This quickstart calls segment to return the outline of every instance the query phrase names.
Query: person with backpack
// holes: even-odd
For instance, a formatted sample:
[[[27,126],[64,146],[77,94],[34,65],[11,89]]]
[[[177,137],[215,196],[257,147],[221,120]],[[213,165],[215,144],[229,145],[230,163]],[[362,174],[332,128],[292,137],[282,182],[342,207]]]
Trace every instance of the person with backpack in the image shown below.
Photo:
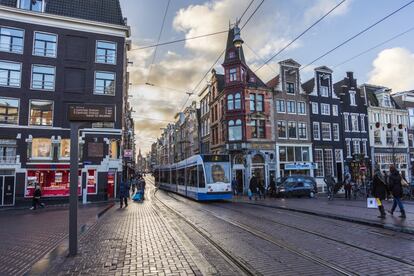
[[[383,204],[382,202],[386,197],[387,192],[386,183],[381,172],[379,168],[376,168],[375,171],[373,181],[372,193],[375,198],[380,212],[380,216],[377,217],[383,219],[386,217]]]
[[[393,196],[393,204],[391,209],[389,212],[392,216],[397,206],[399,207],[401,214],[399,217],[405,219],[406,215],[403,203],[402,203],[401,199],[403,192],[401,181],[402,178],[398,171],[393,164],[390,167],[390,174],[388,178],[389,184],[389,189]]]

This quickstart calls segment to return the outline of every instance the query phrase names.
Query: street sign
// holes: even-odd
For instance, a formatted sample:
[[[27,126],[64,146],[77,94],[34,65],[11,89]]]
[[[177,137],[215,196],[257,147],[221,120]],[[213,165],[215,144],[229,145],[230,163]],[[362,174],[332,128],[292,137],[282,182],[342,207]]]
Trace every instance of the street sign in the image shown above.
[[[132,149],[125,149],[124,152],[124,157],[127,158],[132,158],[133,153]]]
[[[68,104],[68,121],[76,121],[99,122],[115,122],[115,105],[79,104]]]

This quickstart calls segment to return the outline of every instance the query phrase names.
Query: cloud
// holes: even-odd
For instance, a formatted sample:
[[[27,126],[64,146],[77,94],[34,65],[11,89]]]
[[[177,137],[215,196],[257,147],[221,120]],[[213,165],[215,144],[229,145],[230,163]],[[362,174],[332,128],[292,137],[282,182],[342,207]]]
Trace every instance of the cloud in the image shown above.
[[[306,10],[304,14],[304,21],[308,23],[315,20],[320,18],[338,4],[341,1],[335,0],[317,0],[316,3]],[[334,16],[338,16],[346,14],[349,10],[349,9],[351,2],[350,0],[346,1],[333,11],[329,16],[330,17]]]
[[[395,48],[386,49],[380,52],[373,62],[373,70],[369,74],[369,83],[386,86],[390,88],[395,92],[412,89],[414,88],[414,53],[404,48],[397,47]]]

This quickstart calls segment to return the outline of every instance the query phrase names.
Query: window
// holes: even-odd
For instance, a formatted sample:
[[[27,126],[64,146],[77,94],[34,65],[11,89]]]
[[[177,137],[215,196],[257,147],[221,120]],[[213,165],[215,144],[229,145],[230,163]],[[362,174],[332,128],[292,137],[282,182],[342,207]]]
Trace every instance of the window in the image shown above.
[[[250,94],[250,111],[255,111],[255,94]]]
[[[302,161],[305,162],[309,162],[310,158],[309,152],[309,148],[307,147],[302,147]]]
[[[290,113],[296,113],[296,105],[295,101],[287,101],[287,112]]]
[[[13,124],[17,125],[19,121],[18,122],[19,114],[19,100],[17,99],[5,98],[0,98],[0,124]]]
[[[20,0],[19,3],[20,3],[19,7],[22,9],[26,9],[27,10],[40,12],[44,11],[45,0]]]
[[[287,158],[286,151],[286,147],[281,146],[280,148],[279,146],[279,161],[282,162],[286,162]]]
[[[330,175],[332,176],[334,175],[333,160],[333,153],[331,149],[325,149],[324,152],[324,161],[325,171],[326,175]]]
[[[330,115],[330,105],[328,104],[321,103],[321,114],[324,115]]]
[[[334,116],[338,116],[339,115],[338,106],[339,105],[332,105],[332,115]]]
[[[290,82],[288,82],[286,83],[287,89],[287,93],[292,94],[296,93],[295,92],[295,87],[294,83]]]
[[[54,90],[55,84],[55,67],[40,65],[33,65],[32,68],[32,76],[31,89],[48,90]]]
[[[296,139],[297,137],[296,122],[289,122],[288,125],[288,132],[289,138],[294,138]]]
[[[314,153],[315,153],[314,159],[316,164],[317,164],[317,168],[315,171],[315,177],[323,177],[324,175],[324,169],[323,154],[323,150],[321,149],[315,149]]]
[[[63,139],[60,141],[60,145],[59,156],[61,158],[66,159],[70,158],[70,139]]]
[[[353,132],[357,132],[359,131],[358,122],[358,115],[354,114],[352,114],[351,117],[351,127]]]
[[[242,140],[242,123],[239,119],[235,121],[231,120],[228,123],[228,129],[229,141],[233,141]]]
[[[356,97],[355,99],[356,92],[354,91],[349,91],[350,99],[350,105],[352,106],[356,106]]]
[[[116,55],[117,57],[116,51],[117,45],[115,42],[101,41],[97,41],[96,46],[96,60],[95,58],[96,63],[115,64],[116,64]]]
[[[0,139],[0,163],[14,163],[16,159],[16,155],[17,145],[16,140],[10,139]]]
[[[349,115],[348,113],[344,113],[344,126],[345,132],[348,132],[349,130]]]
[[[232,94],[231,94],[227,96],[227,110],[233,110],[234,108],[234,98]]]
[[[339,124],[335,123],[331,126],[333,127],[333,140],[335,141],[339,141],[340,139],[340,135]]]
[[[319,122],[313,122],[313,136],[314,140],[320,140],[320,126]]]
[[[353,143],[353,154],[360,154],[360,141],[358,140],[354,140]]]
[[[237,79],[237,72],[236,68],[231,68],[229,71],[230,82],[231,81],[236,81]]]
[[[0,86],[13,87],[20,87],[21,79],[21,64],[12,62],[0,61]]]
[[[298,125],[298,133],[299,139],[307,139],[307,130],[306,123],[299,122]]]
[[[391,123],[391,114],[385,114],[385,122],[386,124]]]
[[[241,109],[241,95],[240,93],[236,93],[234,99],[235,99],[234,102],[234,109]]]
[[[265,120],[252,120],[251,123],[251,137],[254,138],[265,138]]]
[[[347,156],[348,158],[352,157],[351,148],[351,142],[350,140],[346,140],[346,144]]]
[[[234,51],[230,51],[229,54],[229,58],[231,59],[236,57],[236,55]]]
[[[110,141],[109,150],[109,155],[110,159],[118,159],[118,154],[119,144],[117,140],[112,140]]]
[[[44,159],[48,159],[52,157],[52,146],[51,139],[47,138],[33,138],[31,144],[31,153],[30,157],[33,158]]]
[[[57,35],[48,33],[36,32],[34,34],[34,40],[33,55],[38,56],[48,57],[52,57],[52,58],[57,56]]]
[[[414,127],[414,108],[408,108],[409,116],[409,126],[412,130]]]
[[[383,103],[384,107],[391,107],[391,103],[389,95],[384,95],[383,98]]]
[[[321,123],[322,140],[326,141],[330,141],[331,139],[331,124],[329,123]]]
[[[283,100],[276,100],[276,111],[279,113],[285,113],[285,101]]]
[[[107,72],[95,72],[95,94],[104,95],[115,95],[115,73]]]
[[[319,113],[318,110],[318,103],[316,102],[312,102],[312,113],[314,114],[318,114]]]
[[[53,102],[51,101],[30,100],[30,114],[29,125],[44,126],[52,126],[53,124]]]
[[[0,27],[0,51],[14,53],[20,54],[23,53],[24,43],[24,31],[20,29],[11,28],[5,27]]]
[[[376,122],[381,122],[381,114],[376,112],[374,113],[373,114],[373,120],[376,124]]]
[[[381,145],[382,144],[381,137],[381,131],[379,129],[375,129],[377,130],[374,130],[374,143],[378,145]]]
[[[264,96],[261,94],[257,94],[256,97],[256,111],[261,112],[265,111],[264,110]]]
[[[362,152],[366,158],[368,156],[367,153],[367,142],[368,141],[364,140],[362,142]]]
[[[365,116],[364,114],[360,114],[361,129],[362,133],[363,132],[367,131],[365,129]]]
[[[286,121],[279,121],[277,122],[278,130],[278,137],[281,138],[286,138],[287,136],[286,125]]]
[[[306,113],[306,107],[305,102],[298,102],[297,105],[298,114],[305,115]]]
[[[295,160],[295,147],[287,147],[287,161],[290,162],[294,162]]]
[[[329,88],[326,86],[321,85],[320,88],[320,95],[323,97],[328,97],[329,95]]]
[[[405,144],[404,139],[404,135],[403,131],[398,131],[397,136],[397,141],[399,146],[401,146]]]

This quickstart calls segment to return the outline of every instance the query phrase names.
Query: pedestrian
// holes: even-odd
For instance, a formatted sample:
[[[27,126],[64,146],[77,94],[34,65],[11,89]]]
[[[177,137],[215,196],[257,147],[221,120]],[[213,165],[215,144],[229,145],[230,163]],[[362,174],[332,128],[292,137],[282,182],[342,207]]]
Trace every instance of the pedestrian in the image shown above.
[[[122,208],[125,203],[125,207],[129,206],[128,205],[128,190],[129,190],[127,186],[128,186],[126,182],[125,181],[121,181],[120,186],[119,194],[120,198],[120,208]]]
[[[403,204],[401,200],[402,194],[402,190],[401,177],[394,165],[391,165],[390,168],[389,183],[389,187],[391,192],[393,196],[393,204],[391,209],[389,212],[392,216],[397,206],[397,204],[399,208],[401,213],[400,218],[406,218],[406,215],[405,210]]]
[[[376,168],[374,174],[372,191],[372,195],[375,197],[378,207],[380,214],[381,215],[377,217],[383,219],[387,216],[386,215],[384,209],[384,207],[382,201],[386,198],[387,190],[385,181],[381,172],[379,168]]]
[[[327,175],[326,177],[325,175],[324,181],[327,187],[328,194],[328,198],[329,200],[333,199],[334,193],[335,180],[333,176],[331,175]]]
[[[249,200],[250,199],[251,201],[253,194],[255,198],[256,201],[257,199],[258,185],[256,176],[253,174],[250,180],[249,186],[250,192]]]
[[[231,182],[233,193],[236,197],[238,194],[238,189],[237,191],[238,185],[235,175],[234,177],[233,175],[232,184]]]
[[[276,183],[274,179],[275,178],[271,178],[269,188],[269,193],[270,197],[274,197],[276,193]]]
[[[39,206],[43,208],[45,206],[44,203],[41,203],[41,190],[39,185],[37,184],[39,183],[35,183],[35,189],[33,194],[32,203],[32,207],[29,209],[34,210],[36,210],[37,206]]]
[[[266,195],[265,191],[266,193],[265,188],[263,183],[260,179],[258,182],[258,188],[259,198],[262,199],[262,195],[264,200],[265,198],[265,193]]]
[[[347,200],[351,200],[351,192],[352,186],[351,181],[351,177],[350,173],[347,173],[345,176],[344,184],[345,194],[345,199]]]
[[[388,182],[389,177],[386,171],[384,169],[383,172],[383,178],[386,185],[387,192],[386,193],[386,199],[384,199],[388,201],[390,198],[390,193],[389,184],[389,180]]]

